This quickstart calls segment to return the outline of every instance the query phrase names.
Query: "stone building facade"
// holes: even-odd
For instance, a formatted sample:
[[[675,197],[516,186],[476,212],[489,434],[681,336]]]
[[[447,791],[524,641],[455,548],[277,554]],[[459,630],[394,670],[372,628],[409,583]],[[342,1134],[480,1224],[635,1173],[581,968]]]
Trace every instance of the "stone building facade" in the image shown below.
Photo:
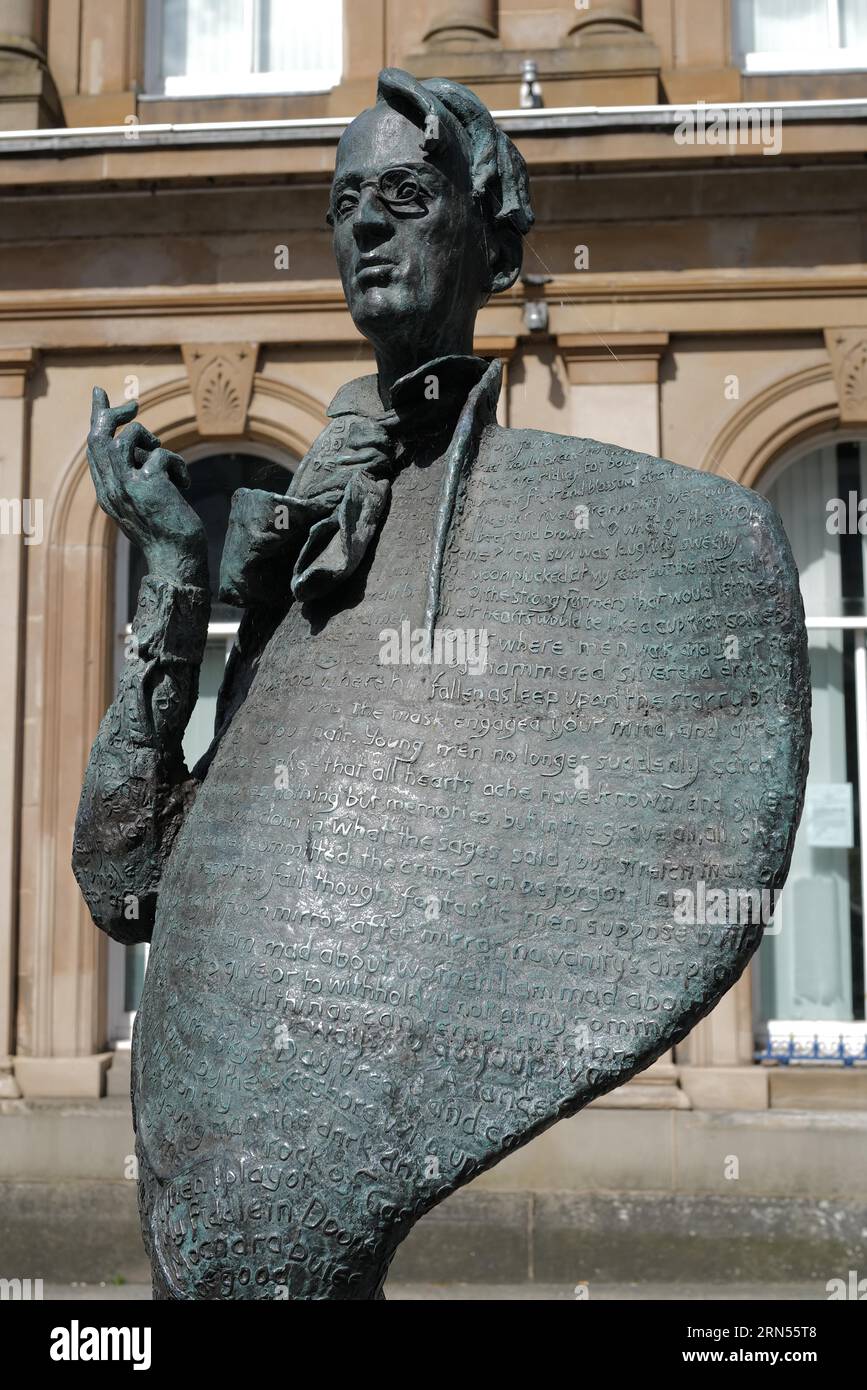
[[[867,493],[867,84],[867,20],[857,0],[810,0],[797,20],[779,0],[324,0],[313,6],[287,0],[0,0],[0,537],[3,761],[0,800],[0,1124],[17,1124],[0,1179],[115,1181],[129,1144],[125,1107],[130,1022],[144,960],[96,933],[69,869],[73,821],[86,758],[121,658],[138,563],[97,507],[84,453],[91,385],[140,399],[142,422],[189,459],[216,553],[232,488],[271,469],[291,471],[319,431],[334,390],[372,362],[344,307],[324,217],[336,143],[349,118],[372,101],[377,71],[386,64],[459,80],[480,93],[527,157],[537,215],[521,282],[481,312],[476,350],[505,363],[504,422],[611,441],[726,475],[770,495],[782,512],[802,574],[813,661],[815,738],[810,793],[780,924],[748,973],[674,1055],[508,1160],[463,1195],[509,1232],[532,1210],[541,1230],[567,1221],[581,1192],[701,1193],[730,1201],[723,1160],[740,1154],[744,1193],[809,1201],[847,1195],[867,1138],[867,1033],[864,1020],[867,767],[867,598],[857,500]],[[216,605],[190,749],[201,746],[235,617]],[[66,1169],[56,1149],[104,1155]],[[513,1239],[517,1263],[534,1258],[525,1231]]]

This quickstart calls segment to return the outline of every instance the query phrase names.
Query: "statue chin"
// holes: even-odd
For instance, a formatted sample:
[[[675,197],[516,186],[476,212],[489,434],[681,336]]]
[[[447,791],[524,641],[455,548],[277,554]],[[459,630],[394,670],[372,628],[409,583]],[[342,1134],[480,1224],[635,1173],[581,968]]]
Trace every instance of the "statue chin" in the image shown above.
[[[352,286],[347,295],[351,316],[355,325],[361,333],[376,345],[380,339],[384,346],[393,346],[396,335],[409,335],[414,343],[424,339],[428,316],[419,312],[419,305],[401,284],[390,285]]]

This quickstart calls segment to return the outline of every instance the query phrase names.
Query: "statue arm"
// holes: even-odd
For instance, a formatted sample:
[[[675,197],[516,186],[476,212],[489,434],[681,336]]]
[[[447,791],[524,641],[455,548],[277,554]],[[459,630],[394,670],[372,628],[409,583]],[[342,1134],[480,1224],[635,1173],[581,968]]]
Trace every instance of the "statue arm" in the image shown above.
[[[187,481],[184,459],[160,447],[159,440],[134,419],[135,401],[112,409],[103,390],[94,389],[87,457],[99,505],[144,553],[149,568],[140,589],[131,642],[114,702],[101,723],[89,760],[75,827],[72,867],[97,926],[124,943],[150,940],[161,875],[199,780],[187,772],[181,742],[198,693],[198,675],[206,641],[210,606],[206,539],[201,520],[181,495]]]
[[[131,648],[119,681],[117,696],[101,723],[89,760],[75,826],[73,870],[97,927],[125,943],[150,940],[162,872],[199,782],[186,771],[181,741],[198,694],[199,669],[206,641],[210,602],[207,589],[173,583],[149,574],[143,579],[133,626]]]

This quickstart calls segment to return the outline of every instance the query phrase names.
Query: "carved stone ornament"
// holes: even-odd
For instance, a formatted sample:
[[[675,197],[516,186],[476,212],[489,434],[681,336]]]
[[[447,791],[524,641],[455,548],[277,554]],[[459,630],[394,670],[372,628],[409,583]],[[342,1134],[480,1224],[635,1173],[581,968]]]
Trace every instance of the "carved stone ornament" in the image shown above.
[[[838,394],[841,423],[859,425],[867,423],[867,327],[825,330],[826,346],[830,356]]]
[[[199,434],[206,437],[235,436],[244,433],[258,354],[258,344],[251,343],[225,344],[188,344],[181,347],[195,404]]]

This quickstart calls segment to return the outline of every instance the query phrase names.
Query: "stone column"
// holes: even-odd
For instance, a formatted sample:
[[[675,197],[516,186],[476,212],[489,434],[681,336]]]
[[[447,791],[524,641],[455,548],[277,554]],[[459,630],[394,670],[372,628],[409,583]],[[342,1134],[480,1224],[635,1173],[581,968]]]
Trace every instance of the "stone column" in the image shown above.
[[[432,6],[433,13],[424,37],[425,44],[442,48],[464,48],[471,45],[483,44],[487,45],[498,39],[497,10],[497,0],[442,0]]]
[[[0,0],[0,129],[24,129],[54,127],[65,124],[61,102],[48,68],[45,50],[47,19],[47,0]]]
[[[720,1001],[712,1012],[695,1027],[684,1042],[677,1047],[680,1083],[695,1108],[705,1110],[763,1110],[769,1107],[769,1070],[753,1063],[753,1042],[751,966]]]
[[[21,1095],[12,1070],[12,1057],[15,1051],[15,992],[18,910],[18,857],[20,838],[20,787],[23,722],[22,696],[25,613],[25,549],[22,520],[29,489],[29,406],[26,383],[37,358],[33,348],[0,348],[0,494],[3,510],[0,538],[0,590],[5,598],[0,608],[0,642],[4,658],[0,670],[0,745],[4,750],[0,783],[0,1100]],[[27,528],[36,540],[32,510],[27,508]]]
[[[659,101],[660,54],[654,40],[643,30],[641,0],[586,0],[575,11],[565,42],[574,46],[577,65],[584,77],[587,88],[585,100],[594,104],[653,104]]]
[[[588,5],[576,6],[577,16],[570,29],[570,34],[585,36],[602,32],[615,36],[625,30],[642,31],[641,0],[600,0],[596,4],[592,0]]]
[[[571,388],[572,405],[570,431],[580,437],[600,439],[641,452],[658,454],[660,441],[659,391],[659,363],[668,346],[668,333],[627,334],[607,333],[603,334],[560,334],[557,340]]]
[[[0,43],[4,47],[25,52],[31,52],[44,58],[46,35],[46,0],[0,0]]]

